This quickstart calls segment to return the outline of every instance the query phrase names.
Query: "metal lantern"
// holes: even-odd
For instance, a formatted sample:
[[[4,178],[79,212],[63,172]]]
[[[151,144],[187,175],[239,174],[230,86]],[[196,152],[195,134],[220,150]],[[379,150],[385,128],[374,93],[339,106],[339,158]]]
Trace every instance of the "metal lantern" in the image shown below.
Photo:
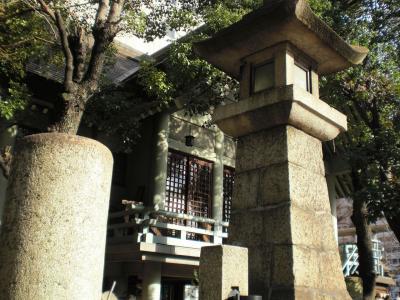
[[[185,145],[189,147],[193,147],[194,145],[194,141],[195,137],[194,136],[189,134],[190,135],[186,135],[185,138]]]
[[[191,125],[189,125],[189,131],[188,135],[185,136],[185,145],[189,147],[193,147],[194,145],[194,141],[195,137],[192,135],[191,130]]]

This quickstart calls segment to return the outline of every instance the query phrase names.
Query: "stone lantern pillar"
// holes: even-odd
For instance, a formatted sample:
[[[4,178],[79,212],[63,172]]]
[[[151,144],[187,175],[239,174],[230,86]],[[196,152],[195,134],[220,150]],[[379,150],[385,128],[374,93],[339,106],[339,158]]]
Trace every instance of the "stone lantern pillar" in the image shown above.
[[[240,101],[216,109],[212,118],[222,131],[238,139],[236,162],[236,175],[229,235],[229,244],[247,247],[249,260],[249,294],[261,294],[265,300],[298,299],[349,299],[341,269],[340,259],[331,219],[329,199],[322,154],[322,142],[334,139],[339,133],[347,130],[346,116],[319,99],[318,86],[318,76],[333,73],[362,62],[368,52],[366,48],[349,45],[313,14],[305,0],[282,0],[278,1],[265,1],[263,7],[245,16],[242,20],[223,30],[214,37],[195,45],[195,51],[214,65],[240,81]]]

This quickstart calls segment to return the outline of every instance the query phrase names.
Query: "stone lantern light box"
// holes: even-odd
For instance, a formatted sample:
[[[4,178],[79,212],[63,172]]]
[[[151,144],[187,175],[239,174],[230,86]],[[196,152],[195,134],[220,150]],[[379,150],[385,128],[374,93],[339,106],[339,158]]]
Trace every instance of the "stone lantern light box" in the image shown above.
[[[264,49],[241,59],[241,71],[239,75],[241,87],[241,98],[243,99],[263,91],[274,88],[293,84],[317,96],[318,96],[318,87],[313,89],[313,83],[318,86],[318,77],[315,71],[316,67],[316,63],[305,54],[288,41],[285,41]]]

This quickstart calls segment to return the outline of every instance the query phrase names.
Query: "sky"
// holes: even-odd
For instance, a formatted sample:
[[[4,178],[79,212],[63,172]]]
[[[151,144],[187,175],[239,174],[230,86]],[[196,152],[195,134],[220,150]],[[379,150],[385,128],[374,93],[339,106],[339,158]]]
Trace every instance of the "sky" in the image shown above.
[[[178,37],[178,35],[172,33],[170,34],[164,38],[160,39],[156,39],[155,41],[151,42],[145,42],[144,40],[132,35],[126,35],[122,34],[116,37],[115,39],[116,41],[127,45],[128,46],[147,54],[150,55],[165,47],[166,46]]]

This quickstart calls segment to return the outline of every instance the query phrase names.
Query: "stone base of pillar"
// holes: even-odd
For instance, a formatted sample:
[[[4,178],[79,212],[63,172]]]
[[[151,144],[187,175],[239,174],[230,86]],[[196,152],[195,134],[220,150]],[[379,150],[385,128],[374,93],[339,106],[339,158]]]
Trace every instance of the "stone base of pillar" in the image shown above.
[[[262,295],[264,300],[317,299],[330,299],[340,300],[349,299],[341,269],[339,253],[333,230],[327,186],[325,178],[321,141],[291,126],[281,126],[240,137],[238,141],[235,185],[228,243],[249,248],[249,293]]]
[[[199,299],[204,300],[223,300],[227,299],[232,287],[238,287],[241,295],[248,296],[248,251],[246,248],[224,245],[219,245],[217,246],[202,247],[201,252],[199,274],[199,291],[200,295]]]
[[[83,299],[96,300],[101,298],[107,220],[113,161],[111,152],[103,145],[96,141],[81,137],[55,133],[28,136],[19,141],[16,146],[7,193],[7,199],[0,241],[0,294],[2,299]]]

